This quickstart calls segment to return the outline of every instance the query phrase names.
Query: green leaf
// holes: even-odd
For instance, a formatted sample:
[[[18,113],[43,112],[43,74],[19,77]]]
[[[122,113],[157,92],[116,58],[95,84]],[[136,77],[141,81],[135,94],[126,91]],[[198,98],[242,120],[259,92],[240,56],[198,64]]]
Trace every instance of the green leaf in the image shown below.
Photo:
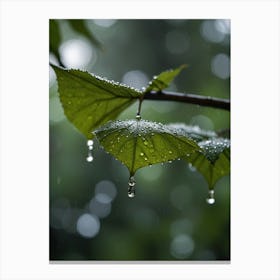
[[[203,140],[215,137],[217,137],[217,134],[213,131],[207,131],[202,129],[198,126],[190,126],[183,123],[171,123],[167,125],[167,126],[171,128],[174,128],[179,131],[187,137],[188,137],[196,141],[197,142],[199,142]]]
[[[93,45],[100,49],[104,48],[103,47],[102,43],[98,40],[95,37],[86,25],[86,20],[75,19],[73,20],[67,20],[73,30],[87,38]]]
[[[110,122],[96,130],[94,133],[102,146],[117,159],[127,166],[131,175],[133,175],[139,168],[158,163],[171,161],[187,154],[198,150],[199,146],[193,140],[188,138],[183,134],[173,128],[172,129],[165,125],[144,120],[128,120],[126,121],[120,121]]]
[[[114,82],[89,73],[85,71],[75,70],[68,70],[52,65],[57,75],[59,96],[64,110],[64,113],[70,122],[89,139],[93,137],[92,132],[93,130],[110,120],[114,120],[122,111],[135,102],[136,99],[141,97],[143,93],[125,85]]]
[[[154,91],[160,91],[168,87],[173,80],[183,69],[187,67],[187,65],[181,65],[181,66],[175,69],[171,69],[163,72],[158,75],[159,76],[154,76],[152,81],[149,82],[149,86],[146,88],[145,93],[147,92]]]
[[[222,177],[230,173],[230,140],[221,138],[215,138],[203,141],[198,143],[201,149],[201,151],[196,152],[185,157],[185,159],[199,171],[204,177],[208,183],[209,189],[213,189],[216,182]]]

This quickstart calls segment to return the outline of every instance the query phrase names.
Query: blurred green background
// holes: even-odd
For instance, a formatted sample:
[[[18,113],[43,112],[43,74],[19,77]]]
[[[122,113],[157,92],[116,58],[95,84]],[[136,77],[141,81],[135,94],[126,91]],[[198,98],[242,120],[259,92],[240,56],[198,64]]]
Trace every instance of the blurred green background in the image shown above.
[[[96,142],[94,148],[94,162],[86,162],[87,152],[86,140],[65,117],[58,98],[57,85],[54,72],[50,67],[50,104],[49,108],[50,128],[50,260],[230,260],[230,176],[223,177],[216,185],[215,191],[216,204],[208,205],[205,200],[208,193],[207,183],[202,176],[182,160],[140,169],[136,174],[136,196],[133,200],[127,197],[127,190],[129,173],[123,165],[98,147]],[[230,99],[230,20],[106,20],[86,20],[85,25],[94,37],[102,43],[102,48],[92,43],[89,39],[73,29],[67,20],[56,20],[61,36],[58,51],[61,61],[66,68],[79,68],[139,88],[144,87],[153,76],[163,71],[186,63],[190,66],[182,72],[170,86],[170,90]],[[230,113],[223,110],[165,101],[143,101],[142,118],[163,123],[176,122],[198,125],[202,128],[217,131],[230,128]],[[121,114],[120,119],[135,118],[137,103]],[[50,51],[50,61],[57,63],[57,57]],[[50,31],[50,41],[54,34]]]

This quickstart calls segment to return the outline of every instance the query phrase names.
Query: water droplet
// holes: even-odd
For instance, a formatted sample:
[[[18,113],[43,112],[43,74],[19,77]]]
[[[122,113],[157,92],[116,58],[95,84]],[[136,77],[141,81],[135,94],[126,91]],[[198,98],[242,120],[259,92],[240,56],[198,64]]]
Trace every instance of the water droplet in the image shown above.
[[[136,184],[135,180],[133,176],[132,175],[129,179],[128,186],[129,184],[128,191],[128,197],[130,198],[134,198],[135,196],[135,184]]]
[[[87,143],[88,146],[93,146],[94,143],[93,140],[88,140]]]
[[[137,121],[141,120],[141,116],[138,112],[137,114],[136,116],[136,120],[139,120]]]
[[[189,167],[190,171],[195,172],[196,171],[196,167],[195,167],[190,163],[189,162]]]
[[[148,144],[148,143],[145,139],[144,144],[146,147]]]
[[[169,154],[172,154],[172,151],[169,150]]]
[[[214,204],[215,202],[214,194],[214,190],[209,190],[208,195],[207,199],[206,197],[206,202],[209,204]]]
[[[146,156],[144,159],[146,162],[148,160]]]
[[[89,154],[86,160],[89,162],[92,162],[93,160],[93,158],[92,154],[89,153]]]
[[[93,160],[94,159],[92,154],[93,146],[94,143],[93,140],[89,140],[87,141],[88,151],[88,155],[86,159],[88,162],[92,162]]]
[[[144,156],[144,152],[143,154],[141,151],[140,156]]]

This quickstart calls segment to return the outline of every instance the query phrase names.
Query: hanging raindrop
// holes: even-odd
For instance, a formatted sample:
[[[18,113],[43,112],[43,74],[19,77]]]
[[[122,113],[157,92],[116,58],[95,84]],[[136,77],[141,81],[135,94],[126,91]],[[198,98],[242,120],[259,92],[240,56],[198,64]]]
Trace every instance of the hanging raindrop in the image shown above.
[[[209,190],[208,195],[207,199],[206,197],[206,202],[209,204],[214,204],[215,202],[214,194],[214,190]]]
[[[86,160],[89,162],[92,162],[93,161],[93,157],[91,153],[90,151]]]
[[[191,172],[195,172],[196,171],[196,167],[194,166],[190,163],[189,163],[188,167],[189,165],[189,169]]]
[[[94,143],[93,140],[88,140],[87,142],[88,150],[88,154],[87,159],[86,157],[87,162],[92,162],[93,160],[94,159],[92,154],[93,146]]]
[[[133,176],[132,175],[129,179],[128,186],[129,184],[128,191],[128,197],[133,198],[135,197],[135,184],[136,184],[135,180]]]
[[[137,113],[136,118],[136,120],[141,120],[141,116],[140,113]]]

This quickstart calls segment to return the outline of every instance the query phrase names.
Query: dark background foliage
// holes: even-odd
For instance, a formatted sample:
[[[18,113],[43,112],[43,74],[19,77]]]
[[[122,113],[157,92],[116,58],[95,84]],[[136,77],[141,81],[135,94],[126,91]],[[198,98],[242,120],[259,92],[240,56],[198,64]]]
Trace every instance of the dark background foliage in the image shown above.
[[[90,163],[86,162],[87,152],[86,140],[65,118],[59,101],[54,72],[50,68],[50,260],[230,260],[230,191],[229,176],[222,178],[216,185],[216,202],[213,206],[205,203],[208,190],[207,184],[202,176],[182,160],[141,169],[136,173],[137,195],[133,200],[127,197],[128,172],[124,166],[102,150],[94,148],[94,161]],[[84,27],[94,36],[94,40],[87,34],[66,20],[56,20],[55,25],[60,34],[60,40],[56,41],[57,51],[51,49],[50,60],[55,62],[59,59],[66,68],[78,68],[141,88],[155,75],[167,69],[176,67],[185,63],[189,65],[175,80],[170,89],[174,91],[194,93],[224,98],[230,98],[229,62],[230,58],[230,35],[229,22],[225,20],[89,20],[83,21]],[[176,122],[198,125],[202,128],[217,131],[230,128],[230,113],[222,110],[172,102],[144,101],[142,111],[142,118],[163,123]],[[138,108],[134,105],[121,114],[120,119],[134,118]],[[50,41],[55,40],[56,32],[50,31]]]

